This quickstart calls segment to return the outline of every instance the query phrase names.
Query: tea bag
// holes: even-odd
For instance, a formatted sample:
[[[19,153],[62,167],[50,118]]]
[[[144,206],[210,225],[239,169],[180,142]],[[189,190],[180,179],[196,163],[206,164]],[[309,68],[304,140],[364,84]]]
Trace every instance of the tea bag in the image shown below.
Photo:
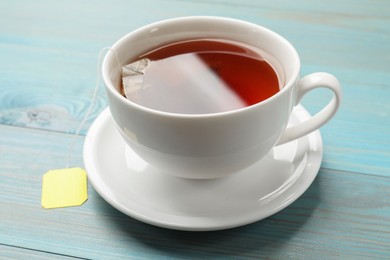
[[[145,72],[151,61],[149,59],[145,58],[136,61],[132,63],[126,65],[122,67],[122,79],[123,87],[122,94],[128,97],[132,94],[131,93],[141,88],[143,83],[143,76]]]

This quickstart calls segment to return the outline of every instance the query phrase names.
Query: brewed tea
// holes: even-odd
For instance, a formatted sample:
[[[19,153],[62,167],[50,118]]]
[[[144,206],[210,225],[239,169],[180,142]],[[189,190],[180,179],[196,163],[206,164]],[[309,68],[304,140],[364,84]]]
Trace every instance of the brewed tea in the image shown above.
[[[279,91],[282,83],[273,67],[267,59],[267,54],[260,50],[248,45],[232,41],[215,39],[193,39],[169,44],[152,50],[140,56],[136,60],[151,60],[143,71],[141,83],[138,76],[137,84],[126,86],[126,98],[140,105],[161,111],[185,114],[201,114],[222,112],[237,109],[255,104],[270,97]]]

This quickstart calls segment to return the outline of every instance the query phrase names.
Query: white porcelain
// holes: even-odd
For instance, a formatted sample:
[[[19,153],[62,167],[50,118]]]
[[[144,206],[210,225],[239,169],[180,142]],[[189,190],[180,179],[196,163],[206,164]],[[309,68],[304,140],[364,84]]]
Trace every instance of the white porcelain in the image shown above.
[[[238,20],[216,17],[187,17],[167,20],[145,26],[128,34],[115,43],[105,57],[102,68],[102,73],[108,96],[110,109],[118,130],[123,138],[135,152],[147,162],[167,173],[186,178],[203,179],[220,177],[242,170],[256,162],[270,151],[277,143],[282,144],[305,135],[317,129],[331,118],[338,108],[341,98],[340,84],[334,76],[326,73],[314,73],[303,78],[299,78],[300,62],[297,52],[289,42],[276,33],[258,25]],[[126,64],[137,56],[159,46],[176,41],[194,38],[220,38],[242,42],[263,50],[278,60],[284,73],[285,83],[281,91],[267,100],[248,107],[228,112],[196,115],[177,114],[158,111],[137,105],[119,94],[121,66]],[[334,92],[334,98],[320,112],[306,122],[285,130],[293,107],[298,104],[304,94],[317,87],[325,87]]]
[[[275,147],[262,159],[244,170],[222,178],[207,180],[198,180],[182,178],[166,174],[151,166],[137,155],[122,139],[115,128],[109,111],[107,108],[96,120],[91,127],[87,135],[84,146],[84,159],[89,181],[100,195],[109,203],[122,212],[138,220],[158,226],[172,229],[198,231],[227,229],[255,222],[276,213],[294,202],[310,185],[318,173],[322,158],[322,142],[320,132],[317,130],[297,140]],[[302,106],[296,106],[289,123],[294,124],[302,122],[311,118]]]

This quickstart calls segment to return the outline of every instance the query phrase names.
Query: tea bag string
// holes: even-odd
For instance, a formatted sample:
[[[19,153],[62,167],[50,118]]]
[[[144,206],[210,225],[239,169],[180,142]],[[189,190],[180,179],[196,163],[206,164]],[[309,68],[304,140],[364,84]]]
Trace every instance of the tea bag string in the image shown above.
[[[68,148],[66,164],[66,168],[69,168],[72,154],[74,147],[75,144],[79,136],[82,129],[91,113],[96,101],[100,83],[101,79],[101,75],[100,73],[103,54],[105,54],[105,51],[110,51],[114,56],[119,68],[121,68],[121,66],[117,55],[115,51],[110,47],[105,47],[100,50],[97,61],[96,68],[97,73],[95,86],[92,95],[90,104],[81,122],[75,132],[69,144]]]

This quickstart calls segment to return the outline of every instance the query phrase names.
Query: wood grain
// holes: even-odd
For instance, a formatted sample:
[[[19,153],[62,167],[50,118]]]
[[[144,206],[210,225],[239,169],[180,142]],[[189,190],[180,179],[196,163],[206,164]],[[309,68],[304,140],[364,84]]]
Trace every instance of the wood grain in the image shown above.
[[[112,1],[27,1],[3,1],[0,6],[0,258],[25,258],[34,259],[79,257],[96,259],[141,258],[154,259],[162,257],[184,259],[197,258],[336,259],[390,259],[390,101],[390,56],[390,2],[381,0],[316,1],[302,0],[295,1],[211,0],[189,1],[180,0]],[[267,219],[244,227],[218,232],[192,233],[166,230],[141,223],[126,216],[112,208],[89,186],[89,200],[81,207],[45,210],[40,207],[41,177],[47,170],[65,167],[68,145],[91,103],[91,96],[96,83],[98,55],[102,48],[111,45],[121,36],[143,25],[162,19],[188,15],[215,15],[242,19],[268,27],[286,37],[298,50],[302,63],[302,76],[317,71],[327,71],[337,76],[342,83],[344,98],[337,116],[321,129],[324,143],[324,159],[318,178],[301,198],[283,211]],[[82,148],[84,137],[91,123],[107,104],[103,87],[100,83],[98,96],[88,120],[76,142],[70,166],[82,166]],[[303,104],[312,113],[317,111],[331,98],[327,91],[315,91],[304,98]]]
[[[31,249],[27,248],[21,248],[17,247],[0,245],[0,249],[1,255],[4,259],[21,259],[42,260],[59,259],[64,260],[75,259],[75,257],[73,256],[67,256],[49,252],[44,252]]]

